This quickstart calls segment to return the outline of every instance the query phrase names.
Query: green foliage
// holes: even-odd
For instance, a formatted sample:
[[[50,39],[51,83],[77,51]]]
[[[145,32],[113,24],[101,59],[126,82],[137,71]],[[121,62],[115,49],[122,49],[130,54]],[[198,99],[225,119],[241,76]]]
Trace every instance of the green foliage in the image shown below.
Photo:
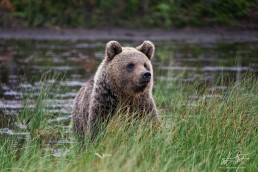
[[[246,0],[201,0],[197,1],[191,0],[163,0],[159,1],[155,0],[150,0],[142,1],[132,0],[126,1],[122,0],[118,1],[114,0],[90,0],[86,1],[76,0],[72,1],[68,0],[61,1],[51,0],[14,0],[10,2],[15,11],[7,13],[7,15],[12,17],[12,19],[19,19],[29,26],[51,26],[55,25],[68,26],[112,26],[114,25],[132,27],[137,26],[145,26],[160,27],[164,28],[174,26],[196,25],[199,26],[211,24],[229,24],[244,17],[248,17],[250,12],[258,9],[258,1]],[[4,20],[10,20],[11,19],[5,15],[0,22],[4,26]]]

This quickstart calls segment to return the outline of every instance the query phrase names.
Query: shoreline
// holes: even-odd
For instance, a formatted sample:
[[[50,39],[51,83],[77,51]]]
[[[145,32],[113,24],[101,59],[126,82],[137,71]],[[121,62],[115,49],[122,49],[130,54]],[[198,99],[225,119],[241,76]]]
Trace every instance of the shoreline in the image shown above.
[[[14,29],[0,28],[0,40],[20,40],[24,39],[41,40],[65,40],[74,41],[85,40],[89,41],[104,40],[113,40],[140,41],[144,40],[161,41],[182,41],[188,43],[213,43],[217,42],[238,43],[253,43],[258,42],[258,31],[250,29],[219,28],[194,28],[172,29],[168,30],[152,29],[135,29],[113,28],[95,29],[73,28],[62,28],[57,27],[53,28],[30,28]]]

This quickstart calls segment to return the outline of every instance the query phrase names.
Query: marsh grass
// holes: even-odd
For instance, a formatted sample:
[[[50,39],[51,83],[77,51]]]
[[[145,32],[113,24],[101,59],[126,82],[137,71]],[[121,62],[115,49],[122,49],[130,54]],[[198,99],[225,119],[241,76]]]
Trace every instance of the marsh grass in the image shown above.
[[[54,156],[55,145],[51,146],[43,141],[45,138],[36,134],[39,132],[31,132],[31,139],[27,139],[20,143],[21,138],[10,137],[0,140],[0,167],[1,171],[237,171],[257,171],[258,158],[257,157],[257,126],[258,104],[258,79],[248,76],[238,81],[232,82],[228,88],[220,92],[219,96],[213,96],[215,92],[210,90],[207,86],[200,87],[200,83],[187,84],[162,80],[157,81],[154,94],[159,110],[161,124],[160,127],[154,127],[147,123],[145,119],[136,122],[122,117],[118,115],[111,120],[102,136],[94,144],[86,140],[85,147],[81,148],[79,143],[75,141],[68,144],[58,146],[60,157]],[[40,115],[34,119],[29,121],[29,125],[36,131],[44,130],[48,125],[44,119],[42,100],[44,103],[44,96],[38,100],[34,115]],[[61,134],[59,139],[65,139],[66,136]],[[72,132],[68,137],[73,138]],[[55,126],[48,126],[54,130]],[[193,98],[193,95],[198,96],[198,98]],[[216,83],[220,84],[221,80]],[[28,113],[25,109],[24,113]]]

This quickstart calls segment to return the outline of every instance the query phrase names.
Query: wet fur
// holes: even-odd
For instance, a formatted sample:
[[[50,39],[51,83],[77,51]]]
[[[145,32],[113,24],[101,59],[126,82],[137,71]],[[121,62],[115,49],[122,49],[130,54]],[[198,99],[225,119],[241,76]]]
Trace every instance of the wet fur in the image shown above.
[[[73,125],[75,132],[79,134],[80,138],[84,138],[84,135],[87,133],[89,137],[93,138],[98,133],[100,128],[98,125],[107,121],[115,114],[117,109],[121,107],[123,108],[125,113],[131,113],[137,112],[140,116],[145,114],[151,116],[155,122],[157,119],[157,110],[154,101],[152,97],[153,77],[148,85],[144,88],[137,87],[133,84],[136,79],[137,82],[137,77],[132,74],[127,74],[130,76],[122,76],[126,74],[120,70],[124,68],[118,68],[122,66],[122,61],[125,56],[129,59],[135,57],[136,60],[143,58],[143,62],[149,63],[152,73],[152,68],[150,60],[153,56],[154,50],[153,44],[145,41],[145,46],[143,44],[135,49],[130,47],[121,47],[119,43],[115,41],[112,41],[107,44],[105,56],[94,77],[90,78],[77,94],[72,114],[73,118]],[[141,65],[139,65],[139,70],[141,69]],[[153,48],[152,53],[150,48]]]

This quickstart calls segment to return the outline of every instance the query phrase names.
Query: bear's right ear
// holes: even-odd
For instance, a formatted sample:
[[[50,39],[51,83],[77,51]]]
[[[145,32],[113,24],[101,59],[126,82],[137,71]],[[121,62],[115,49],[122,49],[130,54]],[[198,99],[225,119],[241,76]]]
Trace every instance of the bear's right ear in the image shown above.
[[[114,56],[122,52],[122,48],[120,44],[116,41],[112,41],[108,42],[106,46],[105,55],[108,59],[108,60],[112,60]]]

